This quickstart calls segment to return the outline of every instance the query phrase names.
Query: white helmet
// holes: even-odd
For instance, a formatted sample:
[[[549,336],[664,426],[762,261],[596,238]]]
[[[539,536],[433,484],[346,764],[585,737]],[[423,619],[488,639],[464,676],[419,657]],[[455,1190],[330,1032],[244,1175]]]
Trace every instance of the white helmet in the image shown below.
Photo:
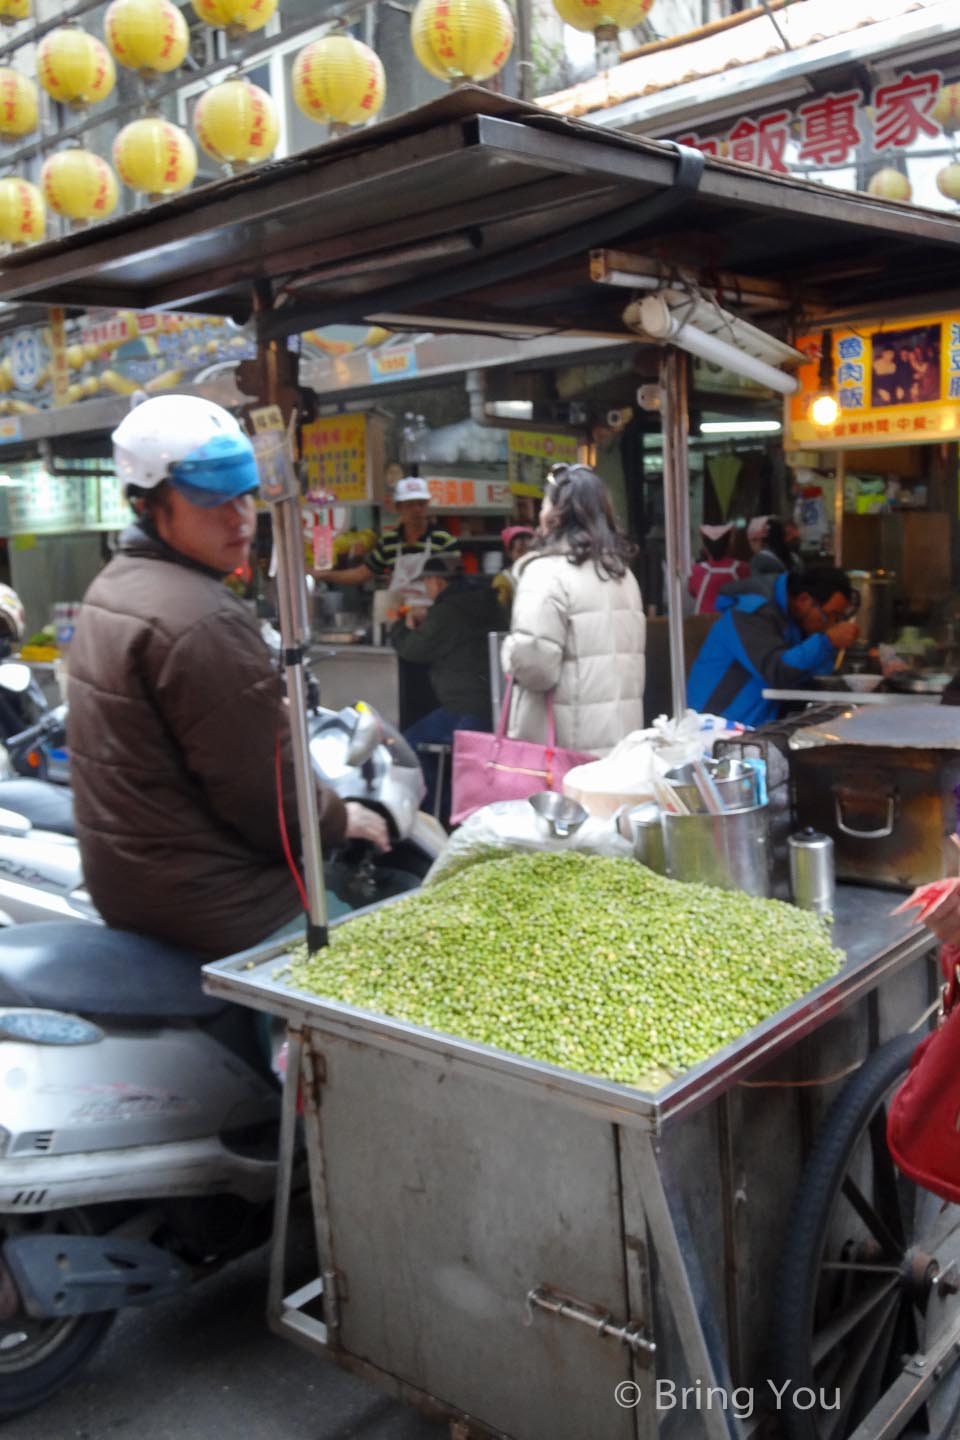
[[[22,641],[25,631],[25,609],[19,597],[13,588],[5,584],[0,584],[0,635],[7,635],[16,642]]]
[[[253,446],[235,419],[224,408],[202,398],[182,395],[151,397],[135,407],[112,434],[116,470],[124,485],[150,491],[165,480],[198,506],[211,507],[260,488]]]

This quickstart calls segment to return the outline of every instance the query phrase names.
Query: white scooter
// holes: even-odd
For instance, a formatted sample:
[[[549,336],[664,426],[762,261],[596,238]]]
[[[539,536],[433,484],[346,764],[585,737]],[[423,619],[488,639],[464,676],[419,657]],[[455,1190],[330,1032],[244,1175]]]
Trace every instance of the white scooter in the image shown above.
[[[99,1344],[117,1310],[174,1295],[217,1266],[260,1243],[268,1235],[275,1178],[280,1095],[253,1013],[203,995],[196,959],[166,945],[85,921],[53,921],[0,930],[0,1045],[5,1079],[0,1102],[0,1420],[39,1404],[71,1377]],[[311,725],[313,760],[340,794],[369,803],[386,816],[397,845],[411,847],[420,864],[430,863],[415,837],[437,849],[443,829],[418,813],[423,784],[415,756],[403,740],[369,711],[318,712]],[[371,865],[367,881],[391,894],[397,878]],[[403,870],[403,887],[416,879]]]
[[[417,757],[398,732],[365,705],[336,712],[317,708],[308,716],[311,752],[316,775],[345,800],[358,799],[385,815],[393,844],[387,855],[377,855],[367,846],[355,844],[328,858],[326,868],[327,886],[353,909],[418,886],[447,838],[438,821],[418,809],[424,791]],[[81,860],[75,836],[71,796],[68,788],[38,780],[0,779],[0,927],[49,920],[77,920],[94,924],[102,923],[83,882]],[[41,743],[46,730],[60,723],[53,711],[20,736],[21,744]]]

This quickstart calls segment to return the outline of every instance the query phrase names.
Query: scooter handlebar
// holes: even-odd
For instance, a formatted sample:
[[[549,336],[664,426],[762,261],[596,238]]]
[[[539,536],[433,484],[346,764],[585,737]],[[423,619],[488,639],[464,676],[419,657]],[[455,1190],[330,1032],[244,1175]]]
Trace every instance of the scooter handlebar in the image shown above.
[[[28,748],[36,741],[42,738],[48,733],[59,730],[63,725],[63,716],[59,709],[44,714],[35,724],[16,734],[8,737],[3,744],[8,751],[24,748]]]

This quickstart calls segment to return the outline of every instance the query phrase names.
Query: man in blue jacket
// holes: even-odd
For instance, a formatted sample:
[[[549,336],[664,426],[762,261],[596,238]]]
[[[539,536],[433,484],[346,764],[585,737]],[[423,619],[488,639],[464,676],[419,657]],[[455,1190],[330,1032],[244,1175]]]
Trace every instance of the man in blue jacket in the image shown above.
[[[688,704],[701,713],[713,713],[750,726],[759,726],[777,717],[781,705],[763,698],[763,688],[802,689],[812,675],[832,671],[837,652],[852,645],[860,632],[851,617],[854,609],[853,592],[847,575],[841,569],[822,567],[799,574],[785,572],[777,578],[771,599],[770,590],[752,579],[728,586],[718,596],[717,605],[720,616],[710,631],[689,675],[687,692]]]

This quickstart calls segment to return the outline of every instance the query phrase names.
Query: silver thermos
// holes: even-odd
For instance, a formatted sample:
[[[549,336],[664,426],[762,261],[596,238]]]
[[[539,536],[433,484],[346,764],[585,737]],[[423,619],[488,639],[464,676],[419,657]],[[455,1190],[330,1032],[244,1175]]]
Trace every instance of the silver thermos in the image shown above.
[[[832,837],[807,827],[788,838],[790,883],[793,901],[799,907],[813,910],[821,914],[833,912],[835,897],[834,850]]]

